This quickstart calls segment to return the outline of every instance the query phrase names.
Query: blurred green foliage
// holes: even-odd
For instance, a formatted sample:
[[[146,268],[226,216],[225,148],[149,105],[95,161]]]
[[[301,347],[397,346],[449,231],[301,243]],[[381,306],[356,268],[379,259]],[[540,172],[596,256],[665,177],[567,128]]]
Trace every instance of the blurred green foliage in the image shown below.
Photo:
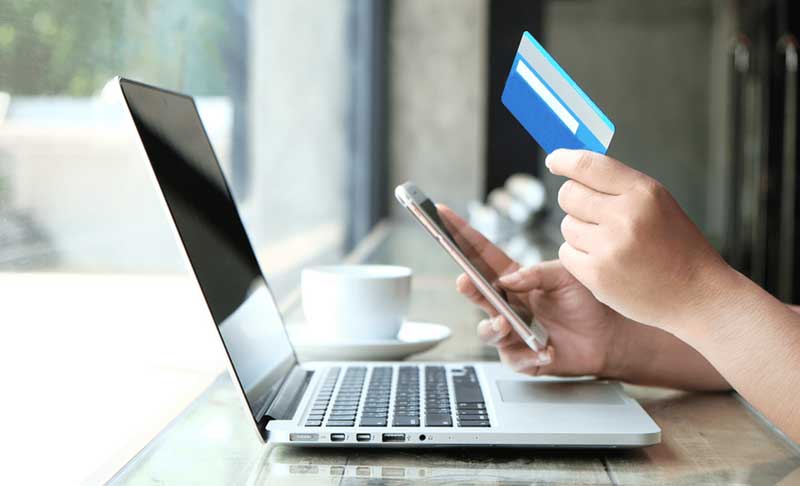
[[[232,44],[239,36],[229,35],[228,0],[0,0],[0,90],[16,95],[50,95],[89,96],[98,93],[110,78],[118,74],[197,95],[223,95],[229,92],[225,57],[240,47]]]

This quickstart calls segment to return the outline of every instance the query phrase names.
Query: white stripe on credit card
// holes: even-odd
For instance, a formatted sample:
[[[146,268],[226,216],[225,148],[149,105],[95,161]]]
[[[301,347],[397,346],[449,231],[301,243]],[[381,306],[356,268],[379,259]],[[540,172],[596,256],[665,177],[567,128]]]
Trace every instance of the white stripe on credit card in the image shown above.
[[[516,71],[528,84],[545,102],[548,106],[575,135],[580,124],[559,101],[555,97],[550,91],[521,60],[517,62]]]
[[[605,147],[609,146],[614,130],[608,126],[589,104],[550,62],[531,41],[524,34],[517,51],[536,72],[559,97],[580,118],[583,123]]]

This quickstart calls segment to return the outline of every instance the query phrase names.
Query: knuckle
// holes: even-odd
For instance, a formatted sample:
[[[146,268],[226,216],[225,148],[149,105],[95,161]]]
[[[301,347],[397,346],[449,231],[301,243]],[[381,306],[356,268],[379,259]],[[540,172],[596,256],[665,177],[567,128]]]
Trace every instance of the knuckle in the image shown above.
[[[569,215],[568,215],[563,218],[562,219],[560,226],[560,230],[563,236],[566,237],[569,230],[570,223],[569,219]]]
[[[665,187],[660,183],[654,179],[645,176],[641,178],[638,184],[639,192],[647,202],[655,202],[661,199],[666,191]]]
[[[557,198],[559,205],[563,208],[569,199],[569,198],[575,187],[575,183],[571,180],[567,180],[559,189]]]
[[[575,161],[575,166],[576,170],[581,172],[585,172],[590,170],[593,164],[593,157],[590,152],[584,151],[580,151]]]
[[[568,251],[567,246],[569,245],[565,242],[563,243],[562,243],[558,250],[558,254],[559,258],[563,265],[564,260],[567,259],[568,255]]]
[[[537,264],[532,266],[528,267],[523,271],[523,276],[526,280],[531,281],[531,280],[536,281],[540,279],[542,270]]]

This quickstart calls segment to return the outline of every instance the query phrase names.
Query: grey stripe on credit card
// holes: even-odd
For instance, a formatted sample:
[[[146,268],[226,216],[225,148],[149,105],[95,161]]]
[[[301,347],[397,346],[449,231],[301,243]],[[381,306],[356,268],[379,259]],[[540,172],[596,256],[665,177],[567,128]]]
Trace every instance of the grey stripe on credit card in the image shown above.
[[[605,147],[609,146],[613,134],[611,130],[594,110],[546,58],[530,40],[523,36],[518,49],[519,53],[544,80],[549,86],[575,113]]]

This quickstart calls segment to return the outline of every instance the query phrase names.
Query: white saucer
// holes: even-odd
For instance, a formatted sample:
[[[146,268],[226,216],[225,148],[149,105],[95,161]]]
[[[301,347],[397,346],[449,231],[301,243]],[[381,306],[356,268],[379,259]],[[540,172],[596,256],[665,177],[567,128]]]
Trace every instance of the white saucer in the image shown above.
[[[300,361],[353,360],[377,361],[400,360],[417,353],[430,349],[449,337],[451,333],[449,327],[439,324],[406,321],[403,325],[395,340],[389,340],[342,341],[336,342],[316,335],[312,327],[305,324],[296,324],[287,326],[288,333]]]

